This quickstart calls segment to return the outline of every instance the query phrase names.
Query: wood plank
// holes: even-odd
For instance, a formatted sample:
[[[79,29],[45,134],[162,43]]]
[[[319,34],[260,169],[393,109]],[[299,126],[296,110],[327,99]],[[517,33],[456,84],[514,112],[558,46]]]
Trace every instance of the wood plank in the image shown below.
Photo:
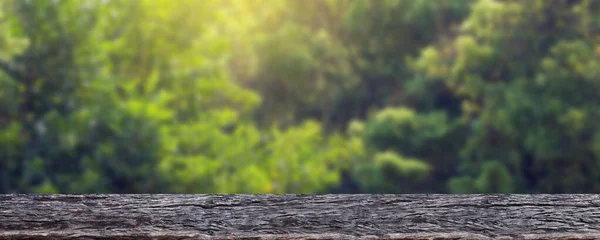
[[[600,195],[412,195],[166,195],[0,195],[0,239],[600,239]]]

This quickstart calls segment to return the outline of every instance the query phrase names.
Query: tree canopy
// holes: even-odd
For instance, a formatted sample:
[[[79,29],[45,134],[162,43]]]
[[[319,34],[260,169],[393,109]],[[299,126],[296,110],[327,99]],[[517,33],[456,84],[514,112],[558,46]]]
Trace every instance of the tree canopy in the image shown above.
[[[476,0],[454,1],[420,0],[334,0],[312,1],[239,0],[128,0],[61,0],[49,1],[1,0],[0,11],[0,193],[161,193],[330,193],[588,193],[600,191],[600,41],[600,0]]]

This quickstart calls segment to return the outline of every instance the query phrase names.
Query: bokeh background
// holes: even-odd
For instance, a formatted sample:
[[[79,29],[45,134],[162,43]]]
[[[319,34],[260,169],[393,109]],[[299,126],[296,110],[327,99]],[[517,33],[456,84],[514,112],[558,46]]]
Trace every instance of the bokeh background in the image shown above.
[[[600,1],[586,0],[234,0],[0,0],[0,193],[600,193]]]

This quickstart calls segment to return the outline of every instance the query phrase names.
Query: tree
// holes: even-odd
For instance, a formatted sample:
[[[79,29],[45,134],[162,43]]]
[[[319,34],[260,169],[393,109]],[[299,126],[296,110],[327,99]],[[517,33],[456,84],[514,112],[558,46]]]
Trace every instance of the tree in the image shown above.
[[[424,89],[443,88],[459,101],[460,110],[457,116],[470,131],[466,146],[460,151],[462,173],[452,182],[454,186],[471,178],[477,178],[475,184],[466,184],[477,186],[477,192],[501,191],[561,193],[598,191],[593,182],[595,172],[585,169],[596,169],[596,158],[591,147],[594,141],[592,137],[597,130],[597,124],[592,120],[598,117],[594,104],[598,98],[596,91],[598,86],[593,79],[598,79],[598,56],[593,52],[597,39],[590,34],[595,30],[588,17],[598,15],[598,4],[592,1],[556,1],[551,4],[544,1],[495,1],[483,0],[474,5],[473,12],[462,24],[461,32],[454,39],[423,50],[421,55],[414,65],[417,70],[414,82],[420,81]],[[504,182],[513,182],[499,185],[507,187],[496,188],[491,177],[496,174]],[[515,190],[509,190],[511,185],[517,186]]]

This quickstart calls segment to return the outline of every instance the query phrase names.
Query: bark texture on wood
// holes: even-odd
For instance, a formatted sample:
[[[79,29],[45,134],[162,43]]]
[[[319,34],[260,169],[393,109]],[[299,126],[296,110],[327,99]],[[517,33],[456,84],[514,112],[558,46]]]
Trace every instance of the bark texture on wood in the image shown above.
[[[0,195],[0,239],[491,239],[600,239],[600,195],[168,195]]]

